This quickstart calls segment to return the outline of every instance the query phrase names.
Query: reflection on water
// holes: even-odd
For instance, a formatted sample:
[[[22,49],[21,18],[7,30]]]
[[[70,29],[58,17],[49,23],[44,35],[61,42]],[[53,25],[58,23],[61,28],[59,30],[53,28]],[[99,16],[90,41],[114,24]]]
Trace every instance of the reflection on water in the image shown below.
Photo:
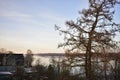
[[[53,59],[58,60],[60,57],[62,60],[62,57],[56,56],[42,56],[34,55],[33,57],[34,59],[32,65],[36,65],[37,60],[40,60],[40,64],[45,65],[49,65],[51,63],[51,59],[55,58]]]
[[[37,60],[40,60],[40,64],[42,64],[46,65],[50,63],[50,59],[47,57],[37,56],[33,56],[34,59],[32,65],[36,65]]]
[[[53,58],[58,61],[60,60],[60,61],[64,58],[66,57],[60,56],[42,56],[34,55],[33,58],[34,56],[34,60],[32,64],[33,66],[36,65],[38,59],[39,60],[40,60],[39,64],[46,65],[48,66],[51,62],[51,61]],[[75,67],[70,69],[72,70],[70,72],[73,74],[77,74],[81,72],[83,72],[84,69],[83,69],[79,67]]]
[[[34,56],[34,60],[32,64],[32,65],[36,65],[38,59],[39,60],[40,60],[39,64],[40,64],[48,66],[51,62],[51,61],[53,58],[58,61],[59,59],[61,60],[66,57],[60,56],[44,56],[34,55],[33,58]],[[86,72],[84,70],[86,69],[83,67],[74,67],[70,69],[72,70],[70,71],[72,74],[76,74]],[[109,75],[111,71],[111,65],[113,69],[114,67],[115,69],[115,61],[114,60],[110,60],[108,65],[109,67],[109,68],[107,72]],[[100,62],[98,65],[104,66],[104,62]],[[101,61],[101,58],[99,58],[98,61]],[[83,63],[85,62],[81,62],[79,63]]]

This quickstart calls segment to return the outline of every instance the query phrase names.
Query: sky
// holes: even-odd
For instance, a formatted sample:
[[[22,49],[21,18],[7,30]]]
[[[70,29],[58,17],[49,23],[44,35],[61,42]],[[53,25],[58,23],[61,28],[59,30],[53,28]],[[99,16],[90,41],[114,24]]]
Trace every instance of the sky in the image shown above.
[[[87,0],[0,0],[0,48],[4,48],[7,50],[9,50],[18,53],[26,53],[27,49],[31,49],[34,53],[57,53],[64,52],[64,50],[63,48],[59,48],[57,47],[59,43],[63,41],[63,36],[62,38],[56,30],[55,32],[55,28],[54,25],[56,24],[61,27],[64,28],[65,26],[65,21],[68,20],[77,20],[75,19],[79,16],[78,11],[80,11],[84,8],[88,8],[88,4]],[[116,8],[116,12],[115,21],[119,22],[120,14],[120,7],[117,6]]]

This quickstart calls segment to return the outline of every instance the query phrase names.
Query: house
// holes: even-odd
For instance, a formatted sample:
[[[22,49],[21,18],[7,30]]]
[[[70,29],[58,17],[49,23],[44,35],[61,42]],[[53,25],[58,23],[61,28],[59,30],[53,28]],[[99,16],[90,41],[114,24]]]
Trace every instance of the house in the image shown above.
[[[24,58],[23,54],[10,54],[12,53],[8,54],[4,53],[0,53],[0,73],[1,71],[5,72],[3,71],[7,72],[5,71],[11,72],[15,72],[17,66],[23,67],[24,65]]]
[[[10,54],[0,53],[0,66],[24,66],[24,58],[23,54]]]

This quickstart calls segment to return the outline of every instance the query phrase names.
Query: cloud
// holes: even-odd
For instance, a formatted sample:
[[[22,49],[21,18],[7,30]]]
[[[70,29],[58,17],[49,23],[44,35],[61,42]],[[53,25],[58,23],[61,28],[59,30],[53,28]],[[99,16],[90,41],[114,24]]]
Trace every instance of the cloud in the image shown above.
[[[30,15],[21,13],[20,12],[12,11],[1,11],[0,13],[0,17],[32,17]]]
[[[67,20],[67,18],[63,16],[58,14],[58,13],[46,11],[46,12],[39,13],[38,16],[39,17],[44,18],[44,19],[56,22],[60,22],[60,23],[66,20]]]
[[[5,18],[7,20],[8,20],[12,21],[16,23],[16,22],[20,24],[30,25],[43,27],[54,26],[54,24],[64,24],[64,22],[68,19],[58,14],[53,12],[45,11],[41,13],[28,14],[22,13],[19,11],[11,11],[7,10],[9,11],[3,11],[0,13],[0,17]]]
[[[18,24],[22,24],[20,23],[25,24],[30,24],[36,26],[47,26],[43,23],[39,23],[41,22],[37,20],[34,18],[34,15],[22,13],[17,11],[3,11],[0,13],[0,17],[5,18],[7,20],[14,21],[12,22],[17,22]]]

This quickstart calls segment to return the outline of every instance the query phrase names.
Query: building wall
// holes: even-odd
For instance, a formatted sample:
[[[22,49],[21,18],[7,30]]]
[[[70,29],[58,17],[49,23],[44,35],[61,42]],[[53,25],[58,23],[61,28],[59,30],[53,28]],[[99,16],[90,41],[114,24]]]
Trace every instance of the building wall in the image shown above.
[[[24,66],[24,58],[23,54],[0,54],[0,66]]]

